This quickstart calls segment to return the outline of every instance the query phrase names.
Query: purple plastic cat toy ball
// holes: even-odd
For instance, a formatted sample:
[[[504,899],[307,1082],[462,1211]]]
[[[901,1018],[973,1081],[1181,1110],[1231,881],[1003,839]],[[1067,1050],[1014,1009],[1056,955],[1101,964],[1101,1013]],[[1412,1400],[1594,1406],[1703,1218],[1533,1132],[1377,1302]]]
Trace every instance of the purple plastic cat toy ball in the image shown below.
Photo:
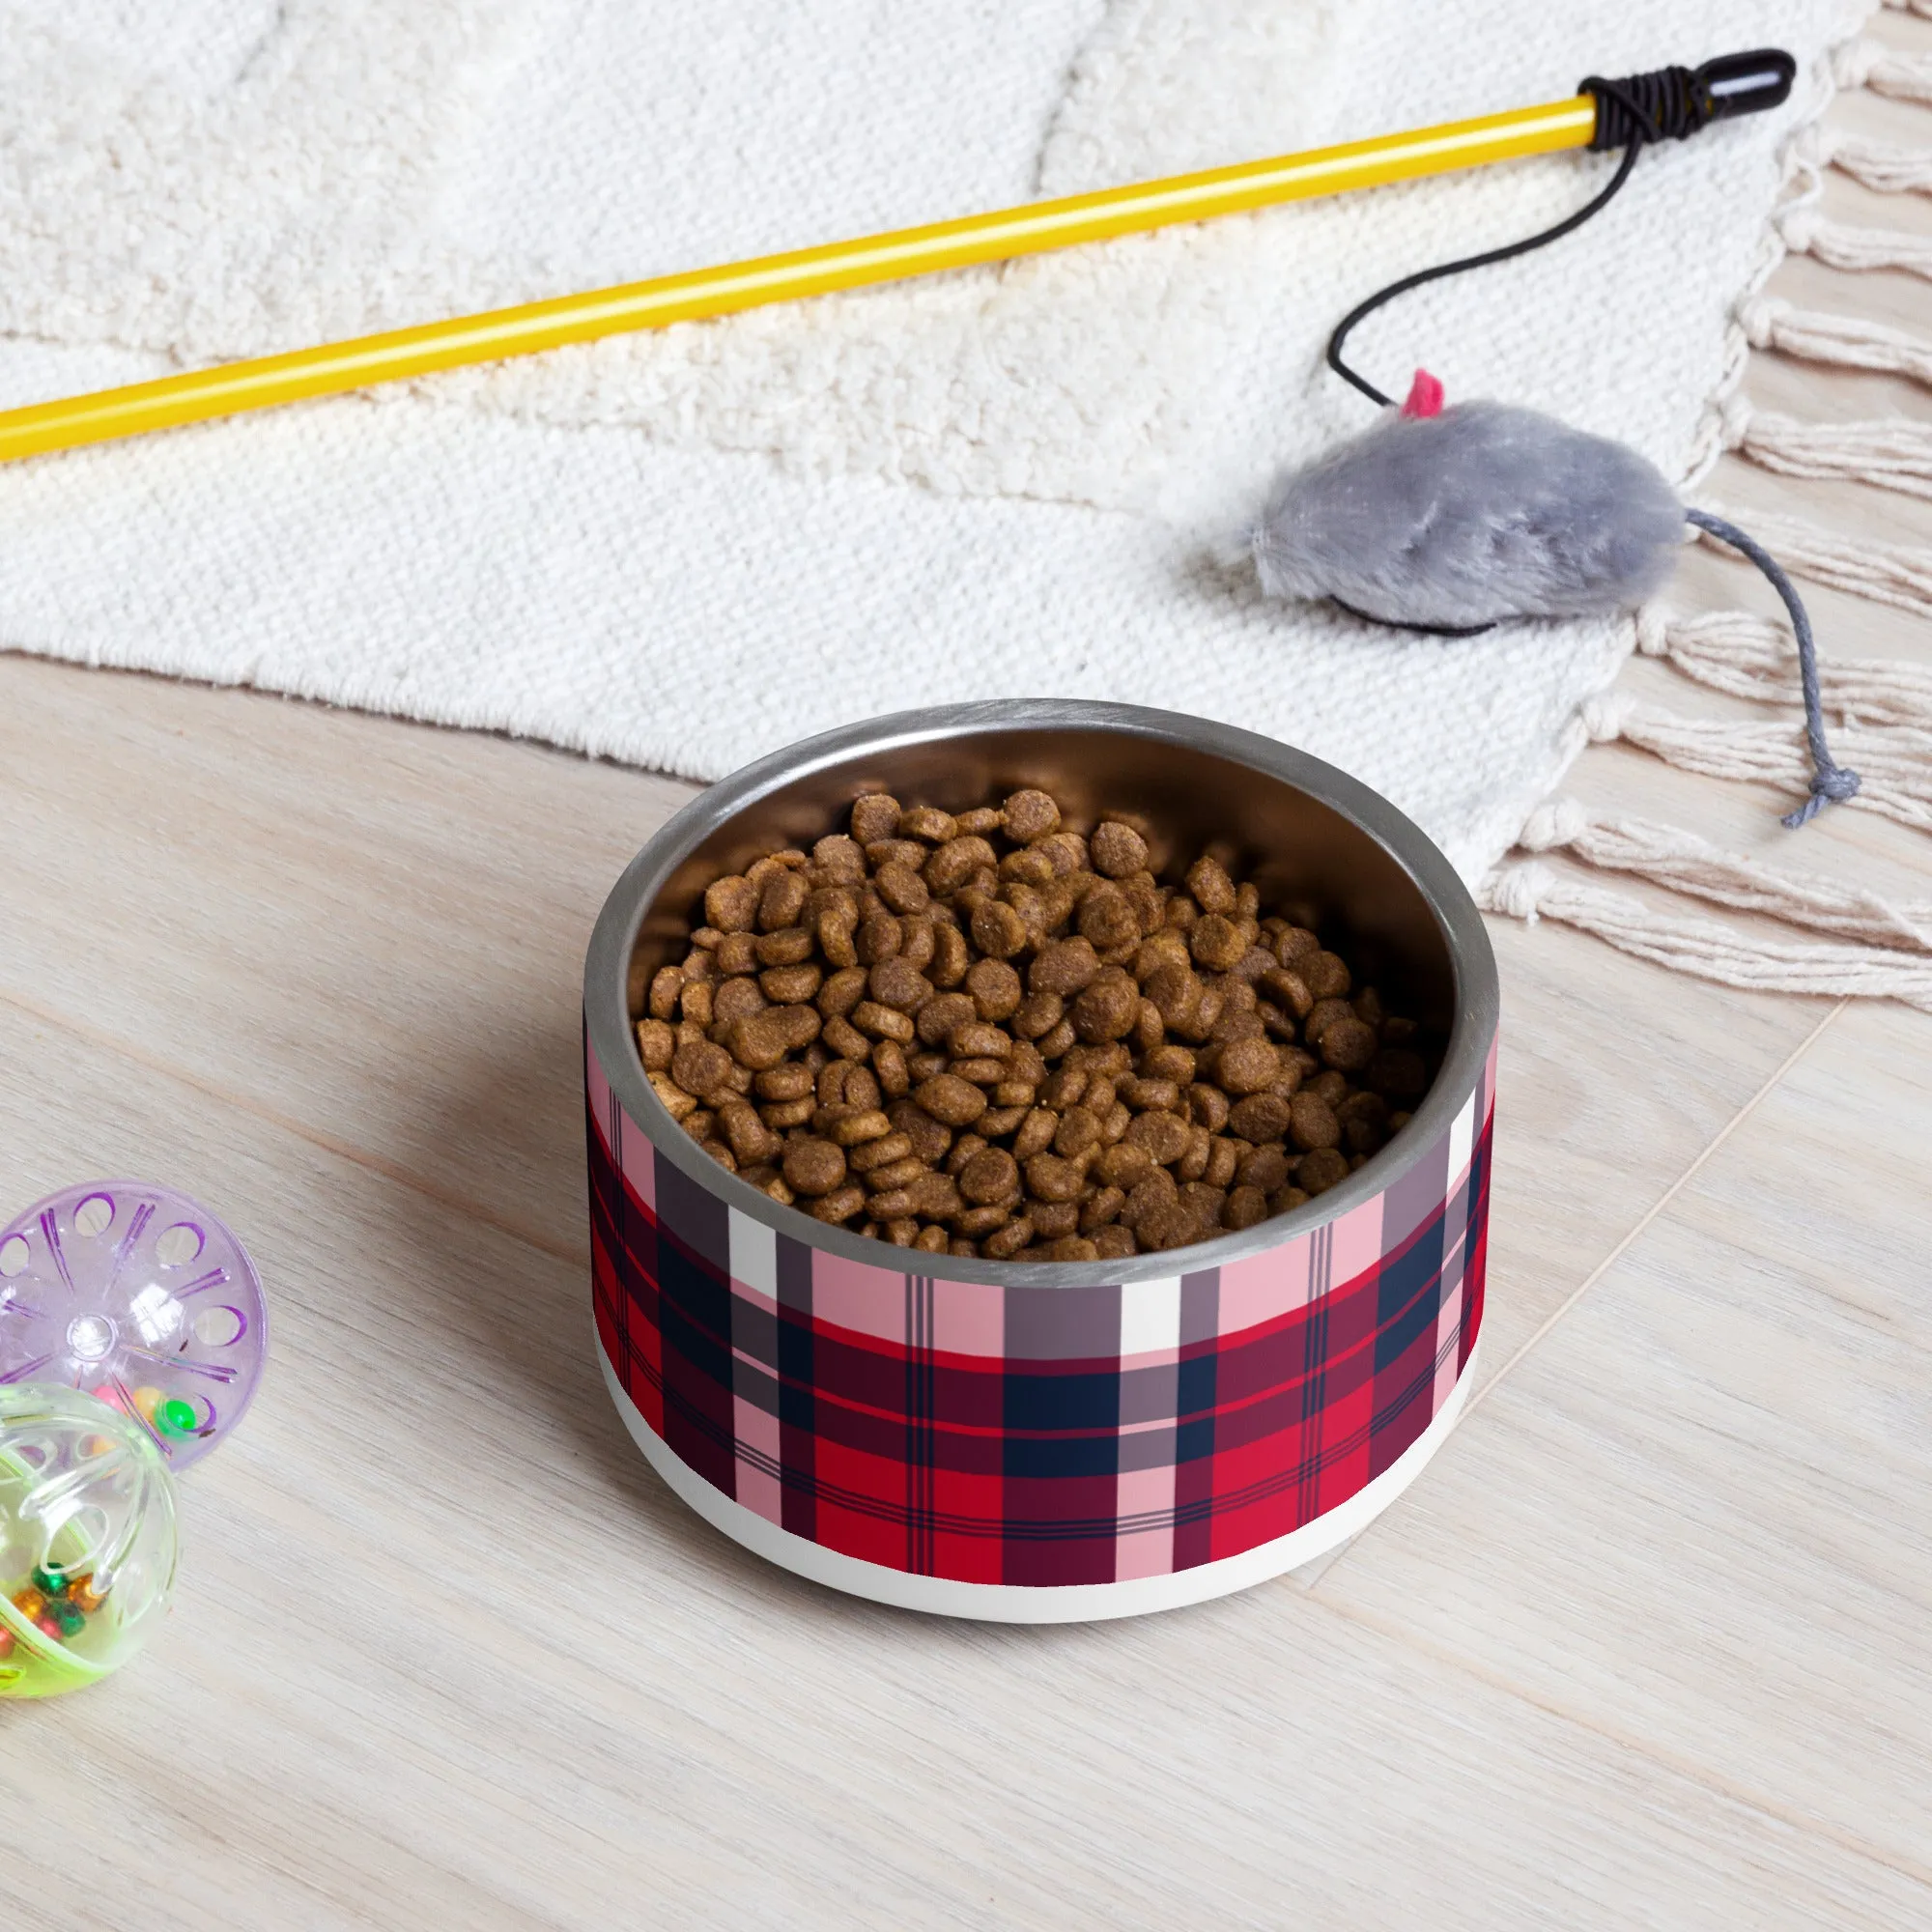
[[[133,1180],[101,1180],[71,1186],[36,1204],[0,1232],[0,1384],[61,1383],[93,1395],[136,1422],[172,1474],[197,1462],[241,1420],[254,1392],[267,1350],[267,1318],[259,1277],[242,1245],[218,1218],[173,1189]]]

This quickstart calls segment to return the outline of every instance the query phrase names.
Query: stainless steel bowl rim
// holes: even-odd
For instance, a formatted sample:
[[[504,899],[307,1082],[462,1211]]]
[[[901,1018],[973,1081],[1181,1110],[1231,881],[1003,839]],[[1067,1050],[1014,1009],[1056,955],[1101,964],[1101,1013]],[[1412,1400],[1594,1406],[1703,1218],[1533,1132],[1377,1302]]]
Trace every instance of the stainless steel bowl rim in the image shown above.
[[[989,700],[893,714],[839,727],[760,758],[712,785],[669,819],[633,860],[610,894],[594,928],[585,963],[584,1010],[589,1041],[619,1103],[664,1156],[732,1208],[795,1239],[863,1264],[887,1268],[901,1251],[775,1202],[705,1154],[657,1099],[637,1054],[628,1007],[629,964],[643,921],[655,898],[686,854],[750,805],[806,776],[872,753],[999,731],[1058,730],[1123,733],[1216,754],[1296,787],[1350,820],[1385,849],[1417,887],[1443,935],[1455,981],[1455,1014],[1449,1046],[1436,1079],[1407,1126],[1349,1178],[1295,1210],[1202,1243],[1103,1263],[1016,1263],[922,1253],[917,1272],[933,1279],[1048,1288],[1147,1280],[1224,1266],[1283,1246],[1381,1193],[1414,1155],[1441,1136],[1473,1091],[1496,1032],[1500,994],[1492,951],[1475,902],[1440,849],[1394,804],[1346,773],[1293,747],[1237,727],[1177,713],[1092,699]]]

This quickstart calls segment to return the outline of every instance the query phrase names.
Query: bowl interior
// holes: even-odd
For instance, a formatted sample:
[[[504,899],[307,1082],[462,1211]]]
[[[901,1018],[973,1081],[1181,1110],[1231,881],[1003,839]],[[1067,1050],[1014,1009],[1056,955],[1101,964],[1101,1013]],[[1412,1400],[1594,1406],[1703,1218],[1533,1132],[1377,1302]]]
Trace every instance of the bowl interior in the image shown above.
[[[1212,850],[1238,879],[1253,879],[1267,914],[1282,914],[1313,927],[1351,963],[1358,984],[1378,985],[1387,1004],[1446,1037],[1456,1015],[1456,978],[1444,928],[1409,871],[1378,838],[1335,807],[1284,779],[1208,748],[1101,727],[1017,725],[971,730],[923,742],[893,743],[810,769],[756,795],[680,857],[647,906],[633,949],[628,982],[630,1015],[640,1017],[651,974],[684,956],[705,886],[778,848],[809,846],[829,832],[843,831],[850,803],[870,791],[955,812],[996,803],[1014,790],[1032,785],[1052,794],[1071,829],[1090,832],[1103,815],[1129,818],[1149,839],[1153,869],[1171,883],[1205,850]]]

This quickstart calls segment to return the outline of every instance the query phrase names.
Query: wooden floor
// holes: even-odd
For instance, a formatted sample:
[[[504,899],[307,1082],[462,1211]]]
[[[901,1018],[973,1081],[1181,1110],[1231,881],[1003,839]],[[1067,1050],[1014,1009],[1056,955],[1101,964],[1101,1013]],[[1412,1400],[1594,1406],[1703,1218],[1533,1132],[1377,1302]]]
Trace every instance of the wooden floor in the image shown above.
[[[186,1551],[175,1613],[153,1650],[112,1686],[50,1706],[0,1706],[1,1899],[20,1926],[218,1927],[1926,1927],[1932,1908],[1932,1015],[1728,992],[1649,968],[1560,928],[1493,924],[1506,999],[1488,1318],[1479,1399],[1426,1476],[1356,1544],[1307,1573],[1200,1609],[1093,1629],[1014,1630],[924,1620],[844,1600],[758,1564],[686,1513],[635,1454],[599,1384],[590,1343],[578,1051],[581,953],[604,892],[685,788],[526,745],[0,655],[0,1191],[8,1212],[71,1179],[132,1171],[202,1195],[251,1243],[273,1300],[274,1359],[245,1431],[184,1483]],[[1927,897],[1924,840],[1845,810],[1784,844],[1771,793],[1681,779],[1630,751],[1603,750],[1578,767],[1578,792]],[[1932,506],[1861,489],[1787,486],[1728,467],[1707,495],[1932,542]],[[1807,416],[1927,413],[1925,399],[1876,378],[1822,379],[1759,357],[1752,393]],[[1925,284],[1786,266],[1777,287],[1800,300],[1928,327]],[[1826,649],[1927,654],[1902,615],[1819,593]],[[1748,578],[1702,555],[1687,561],[1684,598],[1758,601]],[[1834,182],[1830,204],[1850,220],[1924,220]],[[1904,109],[1852,102],[1872,131],[1926,139]],[[1686,710],[1706,705],[1669,673],[1637,666],[1634,678]]]

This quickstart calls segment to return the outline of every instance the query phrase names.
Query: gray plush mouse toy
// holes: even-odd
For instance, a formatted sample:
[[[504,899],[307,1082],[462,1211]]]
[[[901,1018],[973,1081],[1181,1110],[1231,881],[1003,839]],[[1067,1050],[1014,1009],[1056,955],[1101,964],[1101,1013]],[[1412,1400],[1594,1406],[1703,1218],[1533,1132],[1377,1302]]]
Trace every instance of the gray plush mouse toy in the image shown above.
[[[1740,551],[1766,575],[1787,609],[1797,640],[1813,777],[1805,805],[1783,821],[1802,826],[1828,803],[1856,796],[1860,778],[1832,759],[1825,736],[1812,633],[1804,605],[1784,572],[1747,533],[1721,519],[1683,505],[1663,476],[1636,451],[1530,410],[1487,400],[1445,407],[1441,384],[1419,370],[1401,409],[1344,361],[1342,346],[1355,325],[1389,298],[1423,283],[1541,247],[1581,225],[1621,189],[1641,148],[1658,138],[1681,138],[1724,112],[1716,91],[1727,78],[1767,70],[1787,89],[1794,67],[1788,55],[1771,50],[1624,82],[1587,79],[1579,85],[1619,116],[1596,145],[1623,143],[1625,155],[1608,185],[1575,215],[1523,242],[1411,274],[1370,297],[1338,325],[1327,346],[1328,366],[1382,409],[1381,420],[1360,436],[1279,480],[1250,538],[1262,588],[1282,598],[1328,601],[1369,622],[1447,636],[1468,636],[1511,619],[1577,617],[1634,611],[1669,578],[1688,523]]]

